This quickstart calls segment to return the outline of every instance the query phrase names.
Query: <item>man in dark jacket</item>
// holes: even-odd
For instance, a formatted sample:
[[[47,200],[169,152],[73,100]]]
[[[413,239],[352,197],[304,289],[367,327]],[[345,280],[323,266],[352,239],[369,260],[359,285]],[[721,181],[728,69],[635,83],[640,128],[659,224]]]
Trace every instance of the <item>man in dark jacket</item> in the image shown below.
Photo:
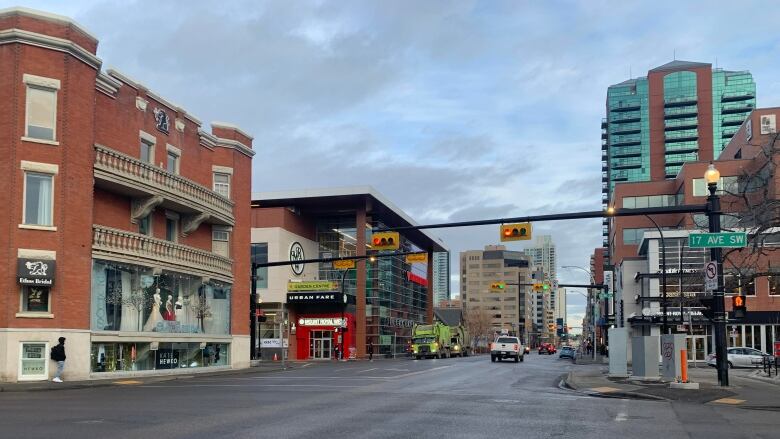
[[[373,346],[373,342],[370,342],[368,348],[369,360],[372,361],[373,359],[373,352],[374,348]]]
[[[51,359],[57,362],[57,369],[56,374],[52,381],[55,382],[61,383],[62,381],[61,377],[62,375],[65,363],[66,357],[64,345],[66,338],[61,336],[58,340],[59,344],[55,346],[51,349]]]

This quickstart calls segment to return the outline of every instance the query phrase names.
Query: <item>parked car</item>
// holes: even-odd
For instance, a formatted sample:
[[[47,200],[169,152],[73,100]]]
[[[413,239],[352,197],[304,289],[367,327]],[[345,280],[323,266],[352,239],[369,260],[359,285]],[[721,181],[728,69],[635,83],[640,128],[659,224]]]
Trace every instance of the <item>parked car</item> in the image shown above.
[[[513,358],[515,362],[523,361],[525,351],[518,337],[510,336],[499,336],[491,345],[491,361],[494,362],[498,360]]]
[[[559,358],[569,358],[574,359],[575,357],[575,350],[573,347],[569,346],[563,346],[560,351]]]
[[[763,357],[770,357],[772,356],[759,350],[751,348],[732,347],[727,349],[727,359],[729,368],[738,368],[742,367],[751,368],[762,367]],[[709,366],[716,367],[716,355],[713,353],[708,356],[707,363]]]

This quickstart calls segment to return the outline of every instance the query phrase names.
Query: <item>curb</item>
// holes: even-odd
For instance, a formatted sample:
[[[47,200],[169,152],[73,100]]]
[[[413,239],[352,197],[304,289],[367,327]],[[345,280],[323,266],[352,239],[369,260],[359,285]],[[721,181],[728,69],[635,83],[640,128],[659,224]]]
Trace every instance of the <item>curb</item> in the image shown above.
[[[49,381],[41,382],[18,384],[20,383],[8,383],[4,384],[0,383],[0,393],[14,393],[70,390],[99,388],[117,386],[122,386],[116,382],[127,381],[140,381],[140,385],[205,377],[238,375],[252,373],[266,373],[283,371],[294,368],[292,365],[288,365],[284,368],[280,368],[267,369],[255,366],[243,369],[233,369],[221,371],[196,373],[195,375],[191,374],[139,377],[127,377],[107,378],[90,381],[82,381],[71,383],[66,382],[62,384]]]
[[[626,399],[633,399],[653,401],[670,401],[669,399],[654,395],[649,395],[637,392],[625,391],[601,392],[581,390],[574,384],[572,384],[572,372],[570,372],[559,382],[559,388],[563,388],[585,395],[592,397]]]

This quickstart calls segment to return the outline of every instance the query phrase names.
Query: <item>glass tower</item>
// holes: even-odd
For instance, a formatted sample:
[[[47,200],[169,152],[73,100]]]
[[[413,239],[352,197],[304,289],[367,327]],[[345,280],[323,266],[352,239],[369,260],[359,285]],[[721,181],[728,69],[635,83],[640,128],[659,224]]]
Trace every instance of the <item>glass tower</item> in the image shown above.
[[[755,107],[755,84],[750,72],[713,69],[710,64],[676,60],[648,71],[648,76],[631,79],[611,86],[607,89],[606,116],[602,121],[602,203],[604,208],[608,207],[616,183],[675,178],[685,162],[716,159],[745,119]],[[604,247],[608,246],[608,219],[603,222]],[[664,158],[663,163],[651,163],[650,156]],[[651,120],[655,123],[651,137]],[[701,107],[711,105],[712,109]],[[711,129],[712,137],[707,135]]]

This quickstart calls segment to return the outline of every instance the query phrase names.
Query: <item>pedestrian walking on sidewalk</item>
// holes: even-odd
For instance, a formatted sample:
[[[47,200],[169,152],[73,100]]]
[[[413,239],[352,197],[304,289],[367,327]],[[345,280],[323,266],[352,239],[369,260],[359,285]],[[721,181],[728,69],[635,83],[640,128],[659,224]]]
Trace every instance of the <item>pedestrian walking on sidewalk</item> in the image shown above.
[[[66,357],[64,344],[66,339],[65,337],[58,338],[59,344],[55,346],[51,349],[50,358],[57,362],[57,370],[55,376],[52,381],[59,383],[63,382],[61,378],[65,364]]]
[[[373,353],[374,349],[373,346],[373,342],[370,342],[368,348],[369,360],[372,361],[373,361]]]

